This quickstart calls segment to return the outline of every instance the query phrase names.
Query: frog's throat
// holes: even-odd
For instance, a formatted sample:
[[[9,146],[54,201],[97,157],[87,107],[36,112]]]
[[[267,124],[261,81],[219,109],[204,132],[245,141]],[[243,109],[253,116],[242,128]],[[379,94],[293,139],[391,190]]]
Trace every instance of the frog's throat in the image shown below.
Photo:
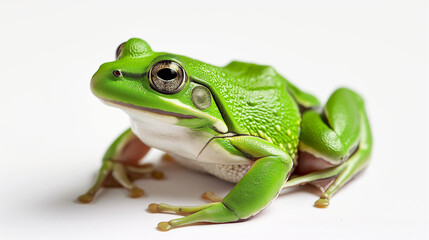
[[[114,105],[112,106],[118,105],[129,108],[139,110],[145,111],[157,114],[166,116],[170,116],[182,119],[193,119],[198,117],[196,117],[191,115],[187,115],[178,113],[170,112],[158,109],[154,109],[140,106],[137,106],[133,104],[121,102],[119,101],[104,99],[102,98],[101,100],[108,105]]]

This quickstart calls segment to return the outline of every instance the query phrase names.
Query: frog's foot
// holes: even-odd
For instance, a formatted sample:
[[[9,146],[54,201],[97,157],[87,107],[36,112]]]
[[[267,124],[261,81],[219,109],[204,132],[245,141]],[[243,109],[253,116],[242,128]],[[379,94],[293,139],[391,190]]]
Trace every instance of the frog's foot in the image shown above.
[[[239,220],[237,216],[232,210],[227,208],[223,202],[223,198],[216,195],[212,192],[206,192],[201,195],[203,199],[212,202],[206,204],[195,206],[181,206],[171,205],[163,203],[158,204],[156,203],[152,203],[148,205],[148,212],[155,213],[173,213],[181,215],[186,217],[171,220],[167,222],[160,222],[157,227],[158,230],[163,231],[167,231],[173,228],[185,225],[189,225],[195,223],[203,222],[210,223],[231,222]]]
[[[148,211],[152,213],[169,212],[171,212],[179,214],[185,214],[194,213],[207,208],[216,204],[217,203],[212,203],[196,206],[178,206],[161,203],[160,204],[152,203],[148,205]]]
[[[150,175],[152,178],[160,180],[160,179],[164,179],[164,175],[163,172],[159,171],[154,168],[152,164],[142,164],[144,165],[133,166],[131,165],[125,166],[129,174],[131,174],[131,178],[136,179],[144,177]]]
[[[222,202],[223,198],[222,198],[218,196],[212,192],[204,192],[201,196],[201,198],[207,201],[212,202]]]
[[[212,203],[196,206],[176,206],[162,203],[160,204],[153,203],[149,204],[148,209],[148,211],[152,213],[169,212],[173,212],[179,214],[187,214],[196,212],[211,206],[215,204],[216,203],[222,202],[223,198],[219,197],[212,192],[204,192],[201,197],[205,200],[213,202]]]
[[[78,201],[82,203],[88,203],[92,201],[95,195],[102,186],[107,187],[123,187],[129,191],[129,196],[133,198],[137,198],[144,195],[144,190],[138,187],[131,182],[136,179],[141,178],[149,175],[150,176],[155,179],[162,179],[164,176],[162,172],[155,170],[152,164],[146,164],[134,166],[135,165],[126,165],[122,163],[109,160],[105,160],[100,170],[96,181],[94,185],[84,194],[78,197]]]
[[[215,202],[197,206],[176,206],[160,203],[162,204],[157,204],[153,203],[148,206],[148,211],[153,213],[166,212],[171,212],[183,215],[189,215],[184,217],[176,219],[171,220],[167,222],[160,222],[157,227],[159,231],[166,231],[180,226],[187,225],[199,222],[209,222],[214,223],[227,222],[231,222],[239,220],[239,219],[233,211],[229,209],[221,202]]]
[[[359,149],[349,158],[343,162],[336,166],[302,175],[291,179],[284,183],[282,189],[286,188],[301,185],[307,184],[308,183],[313,185],[318,188],[321,192],[321,196],[314,204],[315,207],[320,208],[325,208],[329,206],[330,202],[330,198],[346,183],[367,165],[368,161],[368,151],[365,145],[361,145]]]

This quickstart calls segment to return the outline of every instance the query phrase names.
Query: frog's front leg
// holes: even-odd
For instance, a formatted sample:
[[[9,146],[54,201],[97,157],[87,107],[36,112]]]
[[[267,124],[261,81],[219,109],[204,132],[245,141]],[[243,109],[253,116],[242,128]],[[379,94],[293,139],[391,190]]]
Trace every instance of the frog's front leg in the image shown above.
[[[307,183],[313,183],[319,186],[322,190],[322,194],[319,200],[315,204],[316,207],[328,207],[331,196],[336,192],[347,182],[367,165],[372,147],[372,138],[369,124],[362,99],[357,93],[345,88],[342,88],[335,91],[331,96],[326,104],[322,114],[312,110],[306,111],[303,115],[299,151],[300,149],[300,157],[297,171],[305,173],[304,175],[290,180],[284,184],[284,188]],[[326,180],[323,185],[319,185],[320,180]]]
[[[227,196],[220,202],[216,202],[194,207],[185,207],[173,206],[165,204],[152,204],[148,207],[150,212],[169,211],[180,213],[194,213],[190,215],[182,218],[170,220],[169,222],[162,222],[157,226],[160,230],[165,231],[180,226],[200,222],[220,223],[237,221],[241,219],[246,219],[256,214],[268,205],[272,200],[276,198],[292,167],[292,160],[289,155],[273,144],[267,141],[256,137],[248,136],[237,136],[233,137],[219,138],[213,140],[222,146],[254,160],[253,165]]]
[[[132,132],[129,128],[113,142],[104,155],[102,165],[98,173],[97,179],[92,187],[84,194],[78,197],[78,201],[82,203],[88,203],[92,201],[94,196],[101,187],[123,187],[129,191],[131,197],[139,197],[143,195],[144,191],[133,184],[132,180],[143,176],[144,175],[149,174],[154,178],[159,179],[163,177],[162,172],[156,171],[151,164],[147,164],[139,165],[138,163],[141,158],[148,152],[150,148],[139,140]]]

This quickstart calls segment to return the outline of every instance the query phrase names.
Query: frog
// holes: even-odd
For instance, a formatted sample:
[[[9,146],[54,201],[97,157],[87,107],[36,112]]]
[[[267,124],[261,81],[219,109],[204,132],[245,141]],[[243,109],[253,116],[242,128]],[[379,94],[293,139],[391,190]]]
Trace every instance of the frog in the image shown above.
[[[278,197],[282,190],[296,186],[310,184],[320,189],[320,196],[313,206],[321,208],[327,207],[335,193],[368,165],[372,146],[372,134],[363,99],[359,94],[348,88],[337,88],[323,107],[315,96],[300,89],[276,71],[273,67],[238,61],[233,61],[225,66],[219,67],[181,55],[153,51],[147,42],[138,38],[132,38],[117,47],[115,60],[101,65],[90,81],[91,90],[103,103],[123,110],[130,118],[131,126],[110,145],[102,159],[102,164],[94,183],[87,192],[77,198],[80,203],[92,202],[99,189],[103,187],[120,186],[129,191],[130,197],[140,197],[145,194],[144,190],[135,185],[133,181],[143,176],[161,179],[165,176],[151,164],[140,164],[141,160],[151,148],[159,149],[185,167],[213,175],[219,178],[236,184],[228,194],[223,198],[210,191],[202,195],[209,203],[196,206],[180,206],[163,203],[150,203],[147,210],[152,213],[168,212],[186,216],[159,223],[157,229],[163,231],[197,223],[227,223],[245,220],[259,213]]]

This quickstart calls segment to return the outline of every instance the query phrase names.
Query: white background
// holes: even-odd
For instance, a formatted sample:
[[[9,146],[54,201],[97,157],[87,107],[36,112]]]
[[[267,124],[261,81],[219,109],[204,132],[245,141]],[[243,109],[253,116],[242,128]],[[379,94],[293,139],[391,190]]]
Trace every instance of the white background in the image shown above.
[[[75,1],[65,4],[54,1],[2,1],[0,7],[0,239],[234,239],[351,239],[429,239],[428,119],[429,64],[428,41],[428,3],[423,1],[298,1],[293,2],[249,1],[209,1],[212,3],[171,1]],[[318,209],[311,206],[318,197],[309,187],[285,192],[260,214],[248,221],[237,223],[184,227],[165,233],[156,230],[157,223],[177,217],[169,214],[151,214],[145,211],[150,202],[192,205],[201,204],[200,193],[211,190],[223,196],[234,186],[213,177],[189,171],[173,163],[163,162],[159,166],[168,178],[162,181],[143,180],[136,183],[148,193],[143,199],[129,199],[123,189],[110,189],[102,192],[93,204],[83,206],[73,201],[91,185],[104,151],[112,140],[129,125],[127,116],[119,110],[104,106],[89,91],[89,80],[101,63],[113,60],[116,47],[131,37],[139,37],[146,40],[155,51],[165,51],[189,56],[216,65],[224,65],[233,59],[271,65],[301,88],[313,93],[324,102],[335,88],[345,85],[354,89],[365,97],[374,137],[374,149],[370,166],[336,195],[327,209]],[[158,162],[161,152],[151,152],[146,161]]]

